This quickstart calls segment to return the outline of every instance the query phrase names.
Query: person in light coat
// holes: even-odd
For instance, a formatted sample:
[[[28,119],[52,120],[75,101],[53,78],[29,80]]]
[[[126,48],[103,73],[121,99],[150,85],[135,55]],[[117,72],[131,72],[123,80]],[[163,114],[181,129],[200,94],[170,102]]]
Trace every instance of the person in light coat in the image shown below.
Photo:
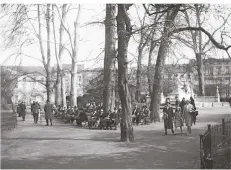
[[[192,131],[191,128],[193,122],[192,117],[192,113],[194,108],[192,104],[189,104],[191,103],[187,100],[185,105],[184,106],[183,111],[183,115],[184,121],[187,127],[187,135],[191,134]]]

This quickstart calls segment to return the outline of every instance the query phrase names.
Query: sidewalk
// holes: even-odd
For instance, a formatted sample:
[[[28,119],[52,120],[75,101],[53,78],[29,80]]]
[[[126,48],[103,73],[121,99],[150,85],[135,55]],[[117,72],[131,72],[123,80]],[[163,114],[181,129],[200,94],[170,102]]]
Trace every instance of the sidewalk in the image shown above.
[[[201,110],[196,124],[193,128],[193,134],[189,136],[178,134],[174,136],[170,134],[164,137],[163,122],[140,126],[134,126],[135,143],[127,143],[119,142],[120,136],[120,131],[110,130],[93,130],[77,128],[69,124],[64,124],[56,120],[53,126],[46,127],[44,121],[37,124],[33,124],[33,119],[31,115],[27,115],[25,122],[20,121],[17,129],[7,133],[2,134],[2,168],[9,168],[52,169],[56,168],[60,169],[77,169],[82,168],[93,169],[112,168],[116,169],[137,168],[147,168],[156,169],[163,168],[167,169],[182,168],[186,169],[195,168],[200,168],[199,153],[199,134],[203,132],[206,128],[207,124],[211,124],[220,123],[222,118],[230,116],[231,108],[227,107],[220,108],[206,109]],[[202,113],[210,112],[213,116]],[[187,129],[184,126],[184,131]]]

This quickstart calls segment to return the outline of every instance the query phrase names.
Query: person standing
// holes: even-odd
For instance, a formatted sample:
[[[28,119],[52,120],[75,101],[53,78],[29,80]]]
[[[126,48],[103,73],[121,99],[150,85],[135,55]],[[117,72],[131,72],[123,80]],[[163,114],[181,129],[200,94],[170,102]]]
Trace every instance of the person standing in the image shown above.
[[[182,113],[183,113],[183,109],[185,104],[186,104],[185,98],[183,96],[182,100],[179,105],[181,108]]]
[[[180,103],[180,101],[178,97],[178,95],[176,95],[175,98],[176,99],[175,103],[176,107],[178,107]]]
[[[190,100],[190,104],[193,105],[194,110],[196,110],[195,101],[191,95]]]
[[[33,116],[34,105],[35,107],[35,101],[33,101],[33,103],[31,105],[31,113]]]
[[[163,110],[164,116],[163,114],[164,123],[165,135],[167,135],[167,129],[171,129],[172,133],[173,134],[174,134],[173,125],[173,119],[174,115],[173,113],[173,109],[170,103],[171,102],[167,102],[167,104],[164,108]]]
[[[20,105],[20,114],[22,117],[23,121],[25,121],[26,109],[25,101],[24,103],[23,101]]]
[[[40,112],[41,109],[39,103],[37,102],[34,104],[33,111],[34,123],[37,123],[38,121],[38,119]]]
[[[47,104],[46,102],[44,109],[45,112],[46,126],[49,126],[49,119],[50,121],[50,125],[52,126],[53,125],[52,122],[52,116],[53,108],[52,103],[51,105],[49,100],[47,100]]]
[[[180,107],[181,106],[177,105],[174,115],[174,120],[175,130],[176,132],[177,127],[180,127],[181,133],[182,135],[182,131],[183,121],[182,112]]]
[[[18,103],[17,108],[18,117],[21,117],[20,113],[21,111],[20,112],[21,103]]]
[[[183,112],[183,116],[185,123],[187,127],[187,135],[191,134],[192,131],[191,128],[193,122],[192,118],[193,106],[187,99],[185,106],[184,104]]]

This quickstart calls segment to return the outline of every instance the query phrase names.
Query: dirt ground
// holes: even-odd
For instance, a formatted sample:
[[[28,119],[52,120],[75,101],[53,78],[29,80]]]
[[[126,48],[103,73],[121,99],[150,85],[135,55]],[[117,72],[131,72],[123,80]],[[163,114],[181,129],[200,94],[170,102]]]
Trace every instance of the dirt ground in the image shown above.
[[[18,118],[18,127],[12,131],[7,132],[2,134],[1,143],[1,168],[6,169],[53,169],[79,169],[83,168],[92,169],[128,169],[136,168],[149,169],[181,169],[179,168],[189,169],[200,168],[199,145],[199,134],[204,132],[208,124],[212,124],[221,123],[221,119],[230,116],[231,112],[231,108],[226,106],[214,108],[200,108],[197,122],[193,129],[192,135],[188,136],[180,134],[178,130],[176,135],[172,135],[169,130],[169,135],[165,136],[163,128],[163,122],[155,123],[148,125],[134,126],[135,143],[124,143],[119,141],[120,137],[120,130],[91,130],[82,128],[78,128],[73,125],[63,123],[55,121],[53,126],[46,127],[44,120],[34,125],[32,116],[28,114],[25,123]],[[183,131],[186,132],[186,126]]]

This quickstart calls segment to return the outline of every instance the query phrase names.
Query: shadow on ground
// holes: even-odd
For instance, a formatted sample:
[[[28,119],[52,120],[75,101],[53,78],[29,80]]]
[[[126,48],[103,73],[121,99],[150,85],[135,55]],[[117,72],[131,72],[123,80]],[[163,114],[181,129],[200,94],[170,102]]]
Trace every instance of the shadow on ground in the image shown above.
[[[199,155],[199,134],[205,130],[207,124],[213,124],[220,123],[222,118],[229,116],[229,110],[225,110],[222,114],[213,114],[212,116],[205,114],[199,115],[197,124],[193,127],[193,134],[190,136],[181,135],[178,130],[176,135],[170,134],[164,137],[163,123],[151,124],[147,126],[134,126],[135,136],[135,143],[127,143],[119,142],[120,136],[120,130],[108,130],[110,131],[100,130],[79,129],[75,127],[59,125],[51,127],[45,127],[42,125],[34,126],[33,124],[25,126],[21,125],[21,127],[10,133],[2,135],[2,168],[12,168],[49,169],[54,168],[75,169],[84,168],[105,169],[114,168],[118,169],[123,168],[161,169],[200,168]]]

